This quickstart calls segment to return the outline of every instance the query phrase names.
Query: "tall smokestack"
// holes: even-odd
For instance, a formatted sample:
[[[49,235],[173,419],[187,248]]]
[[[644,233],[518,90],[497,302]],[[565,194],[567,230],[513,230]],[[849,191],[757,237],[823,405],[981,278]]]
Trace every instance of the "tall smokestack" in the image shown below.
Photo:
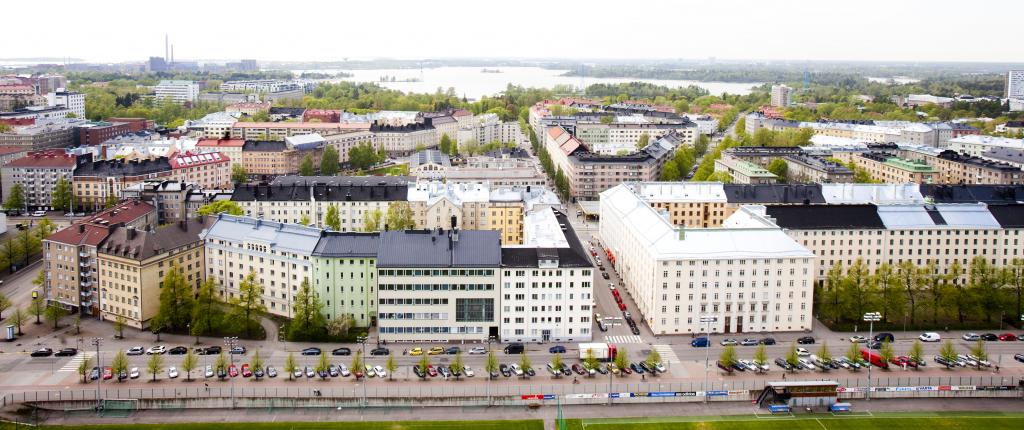
[[[165,33],[165,62],[169,62],[170,57],[169,54],[169,35]]]
[[[170,64],[174,64],[174,48],[173,43],[170,48]]]

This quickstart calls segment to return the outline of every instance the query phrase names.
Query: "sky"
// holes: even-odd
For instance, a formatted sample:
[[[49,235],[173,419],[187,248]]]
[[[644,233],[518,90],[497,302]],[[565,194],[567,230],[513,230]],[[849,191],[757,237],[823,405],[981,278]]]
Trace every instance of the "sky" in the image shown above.
[[[164,34],[169,34],[177,59],[319,61],[368,58],[421,59],[425,58],[702,59],[829,61],[837,60],[1022,62],[1024,58],[1020,17],[1024,15],[1023,0],[833,0],[565,0],[467,1],[463,0],[247,1],[49,0],[44,10],[33,2],[21,1],[3,4],[5,36],[0,41],[0,58],[50,57],[83,59],[95,62],[136,62],[164,54]]]

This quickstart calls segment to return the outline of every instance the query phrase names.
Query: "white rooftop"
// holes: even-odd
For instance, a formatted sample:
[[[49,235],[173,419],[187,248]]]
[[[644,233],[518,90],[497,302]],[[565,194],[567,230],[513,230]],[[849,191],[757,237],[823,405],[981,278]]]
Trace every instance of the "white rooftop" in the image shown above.
[[[723,184],[718,182],[644,182],[640,183],[629,184],[640,197],[649,202],[727,202]]]
[[[520,246],[510,246],[513,247],[546,248],[568,248],[569,244],[559,223],[552,210],[548,209],[527,213],[524,219],[523,230],[524,228],[524,243]]]
[[[887,229],[953,228],[966,228],[997,229],[1002,227],[983,203],[976,204],[942,204],[927,207],[919,204],[913,205],[890,205],[877,207],[878,214]],[[934,214],[929,214],[930,210]]]
[[[920,193],[919,184],[868,184],[846,183],[828,183],[820,185],[823,196],[827,204],[891,204],[924,203],[924,196]]]

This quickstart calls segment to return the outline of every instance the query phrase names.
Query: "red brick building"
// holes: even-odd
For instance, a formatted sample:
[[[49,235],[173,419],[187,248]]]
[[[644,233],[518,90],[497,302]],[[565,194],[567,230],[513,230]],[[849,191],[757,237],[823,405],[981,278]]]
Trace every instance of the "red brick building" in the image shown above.
[[[147,130],[155,130],[155,121],[143,118],[107,118],[103,121],[114,123],[127,123],[131,133]]]
[[[131,126],[129,123],[109,122],[93,122],[76,128],[75,143],[80,146],[92,146],[97,145],[107,140],[120,136],[131,133]]]
[[[303,122],[309,122],[314,119],[326,123],[336,123],[340,122],[341,115],[342,111],[338,110],[312,109],[306,109],[303,115]]]

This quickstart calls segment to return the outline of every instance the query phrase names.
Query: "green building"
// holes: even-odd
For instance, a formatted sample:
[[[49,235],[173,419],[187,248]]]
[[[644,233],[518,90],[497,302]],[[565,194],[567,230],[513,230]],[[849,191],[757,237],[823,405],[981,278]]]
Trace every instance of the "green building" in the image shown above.
[[[352,314],[357,327],[368,327],[376,323],[376,288],[377,256],[379,244],[379,233],[348,233],[325,231],[312,254],[313,272],[312,287],[324,304],[323,313],[329,320],[343,314]]]

